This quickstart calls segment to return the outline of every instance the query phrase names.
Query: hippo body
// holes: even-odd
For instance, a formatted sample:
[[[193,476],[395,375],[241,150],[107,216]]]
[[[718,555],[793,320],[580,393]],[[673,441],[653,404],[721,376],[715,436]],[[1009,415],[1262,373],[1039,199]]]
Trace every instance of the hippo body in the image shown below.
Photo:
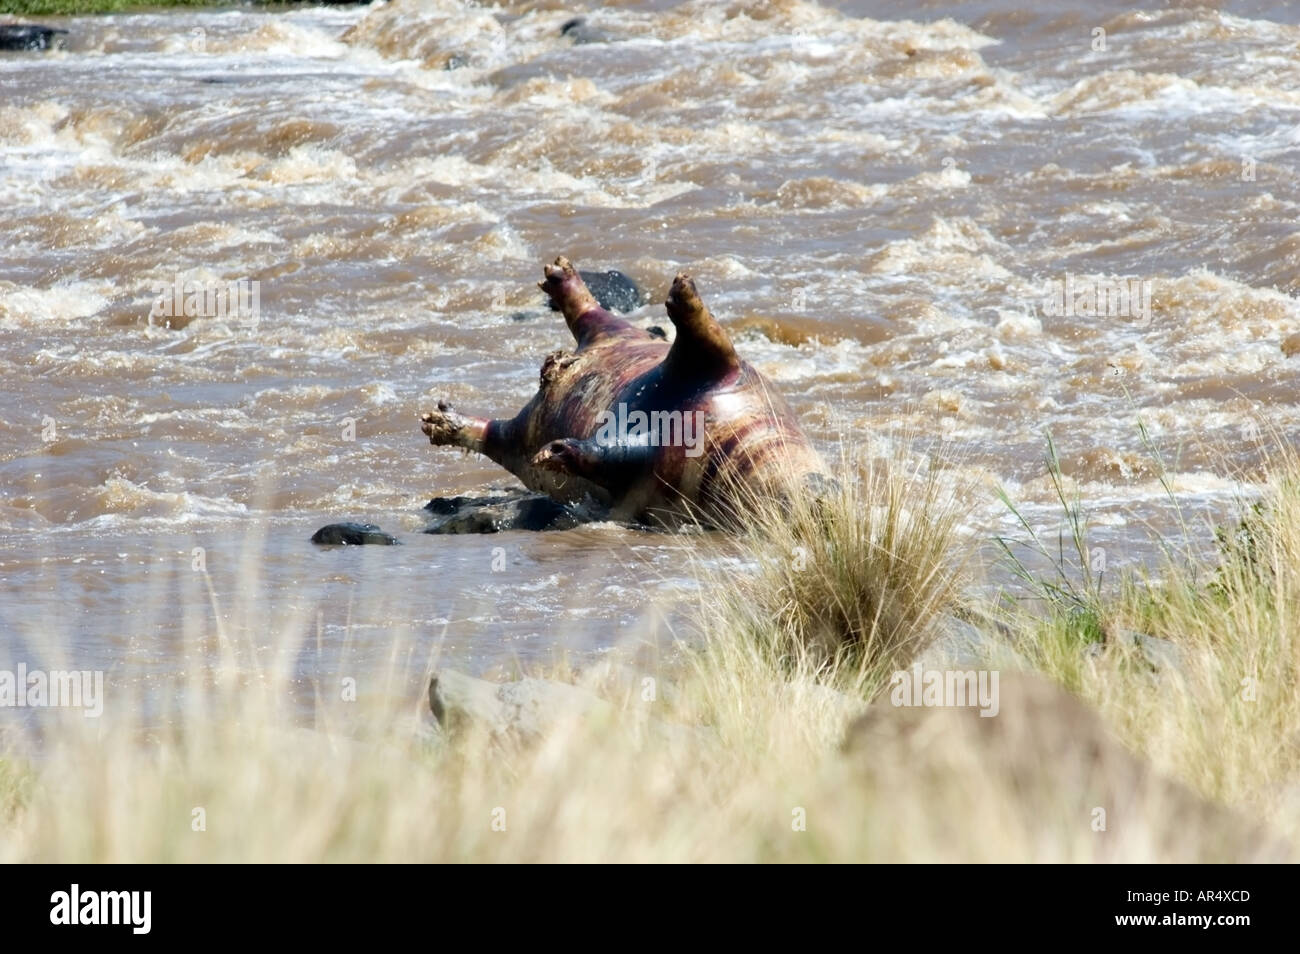
[[[759,372],[737,356],[726,333],[700,301],[691,278],[678,274],[665,306],[678,331],[672,344],[600,307],[571,263],[560,257],[539,284],[563,313],[577,344],[575,351],[551,353],[542,366],[538,393],[514,418],[487,420],[462,416],[444,402],[422,417],[422,429],[434,445],[458,446],[483,453],[511,471],[529,488],[568,504],[589,498],[607,508],[610,518],[671,525],[686,519],[721,525],[741,515],[747,495],[784,493],[812,475],[825,475],[825,468],[790,409]]]

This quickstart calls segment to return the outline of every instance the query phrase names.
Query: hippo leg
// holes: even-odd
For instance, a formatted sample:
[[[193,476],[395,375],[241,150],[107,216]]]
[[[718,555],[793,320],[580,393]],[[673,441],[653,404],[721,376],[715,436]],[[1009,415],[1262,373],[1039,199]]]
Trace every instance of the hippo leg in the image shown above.
[[[622,496],[632,484],[642,480],[653,470],[656,448],[646,443],[603,444],[595,440],[564,439],[549,442],[531,460],[532,465],[546,471],[584,479],[608,491],[614,499]]]
[[[512,473],[530,490],[575,501],[589,494],[599,503],[604,502],[600,485],[593,482],[571,479],[577,474],[563,474],[556,468],[538,467],[524,449],[526,442],[520,437],[526,427],[527,413],[513,419],[485,419],[458,414],[446,401],[440,401],[437,410],[423,414],[421,428],[433,445],[459,447],[482,454]]]
[[[436,411],[423,413],[421,429],[432,445],[459,447],[485,455],[514,474],[530,486],[529,478],[532,467],[519,449],[520,444],[514,435],[514,421],[494,420],[466,416],[459,413],[446,401],[439,401]]]
[[[559,256],[554,263],[544,267],[545,279],[537,284],[549,297],[553,306],[561,311],[580,349],[603,337],[611,335],[629,335],[648,338],[648,333],[602,307],[587,287],[580,274],[566,258]]]
[[[665,378],[701,384],[719,380],[738,371],[740,363],[728,335],[700,299],[694,281],[686,273],[678,273],[665,303],[667,311],[677,330],[677,336],[664,363]]]

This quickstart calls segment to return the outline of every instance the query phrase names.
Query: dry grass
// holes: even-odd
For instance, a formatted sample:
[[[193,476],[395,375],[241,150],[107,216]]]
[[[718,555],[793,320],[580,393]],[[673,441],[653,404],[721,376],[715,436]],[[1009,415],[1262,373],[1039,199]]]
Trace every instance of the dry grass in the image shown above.
[[[734,646],[761,650],[774,665],[819,677],[864,698],[871,698],[894,671],[905,667],[931,640],[936,617],[959,601],[971,548],[957,533],[970,490],[955,483],[955,469],[945,469],[940,462],[896,452],[886,459],[860,450],[846,451],[821,493],[747,499],[733,554],[735,562],[757,564],[757,572],[739,573],[710,564],[695,567],[703,595],[697,611],[701,641],[728,651]],[[713,639],[721,631],[739,638]]]
[[[1206,526],[1204,534],[1219,536],[1219,559],[1212,565],[1173,551],[1157,573],[1128,576],[1112,593],[1081,611],[1058,604],[1046,618],[1019,614],[1014,623],[1020,648],[1034,666],[1096,706],[1121,740],[1161,769],[1205,796],[1270,824],[1279,834],[1300,845],[1300,595],[1300,461],[1288,450],[1273,460],[1273,476],[1264,502],[1244,503],[1241,525],[1226,531]],[[1156,665],[1135,641],[1134,632],[1167,641],[1159,651],[1176,655],[1177,664]]]
[[[762,512],[737,547],[749,565],[701,563],[700,640],[687,639],[663,668],[620,683],[597,669],[554,673],[598,690],[611,704],[593,714],[564,717],[531,743],[468,729],[450,737],[418,731],[422,714],[372,701],[360,714],[321,704],[319,731],[294,728],[285,708],[296,645],[286,645],[261,665],[242,652],[240,627],[262,621],[231,622],[220,638],[228,653],[196,654],[191,709],[175,713],[168,732],[143,733],[133,724],[68,717],[49,725],[42,759],[0,763],[0,861],[478,861],[1221,860],[1286,855],[1277,835],[1294,838],[1296,814],[1285,806],[1297,783],[1296,557],[1300,548],[1300,498],[1292,469],[1253,529],[1254,554],[1151,586],[1133,579],[1105,605],[1105,629],[1114,634],[1123,622],[1178,642],[1189,659],[1181,675],[1156,672],[1118,636],[1093,657],[1062,617],[1014,617],[1015,637],[1026,658],[1091,703],[1090,709],[1049,681],[1007,682],[998,719],[949,710],[900,710],[877,703],[845,744],[846,730],[893,669],[906,664],[961,581],[957,500],[927,467],[842,467],[838,493]],[[1239,696],[1246,676],[1260,679],[1253,702]],[[1107,806],[1110,827],[1096,830],[1093,805]],[[1150,772],[1133,753],[1148,756],[1170,781]],[[194,831],[194,809],[203,809],[207,830]],[[1242,817],[1265,823],[1272,832],[1252,832]],[[653,698],[644,692],[643,675],[657,680]]]

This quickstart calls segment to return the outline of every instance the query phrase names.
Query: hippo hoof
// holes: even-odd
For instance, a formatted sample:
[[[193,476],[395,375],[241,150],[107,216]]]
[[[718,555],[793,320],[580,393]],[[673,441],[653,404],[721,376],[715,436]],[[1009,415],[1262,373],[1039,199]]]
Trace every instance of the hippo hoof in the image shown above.
[[[455,445],[468,422],[456,412],[447,401],[439,401],[436,411],[421,414],[421,430],[429,439],[431,444],[436,446]]]
[[[397,545],[401,542],[392,535],[384,532],[376,525],[351,522],[344,522],[325,526],[316,531],[311,538],[311,542],[321,545]]]
[[[565,473],[569,471],[574,455],[574,441],[565,439],[553,441],[546,445],[531,458],[531,464],[542,469],[558,473]]]

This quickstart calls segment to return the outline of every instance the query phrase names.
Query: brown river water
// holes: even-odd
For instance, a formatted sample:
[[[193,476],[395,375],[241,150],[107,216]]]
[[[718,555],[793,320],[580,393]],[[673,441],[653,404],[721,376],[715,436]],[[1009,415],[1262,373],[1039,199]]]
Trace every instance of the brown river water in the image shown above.
[[[420,670],[428,656],[480,673],[569,651],[584,659],[647,637],[649,609],[693,599],[689,557],[708,556],[709,539],[595,524],[564,533],[427,536],[421,506],[430,496],[512,485],[492,462],[427,445],[417,415],[445,396],[469,413],[512,414],[532,394],[544,354],[567,343],[562,320],[539,309],[540,265],[563,253],[585,268],[619,267],[644,285],[656,317],[674,271],[687,267],[744,355],[778,384],[828,458],[847,440],[885,452],[942,453],[986,491],[967,519],[972,535],[1011,530],[998,485],[1046,528],[1060,519],[1042,463],[1050,430],[1111,566],[1154,564],[1154,536],[1209,538],[1203,522],[1253,491],[1270,439],[1300,433],[1300,362],[1282,344],[1300,330],[1300,4],[1266,0],[1229,4],[1082,2],[631,3],[608,8],[397,0],[368,7],[227,8],[44,20],[70,30],[65,51],[0,54],[0,658],[107,669],[116,684],[151,685],[183,670],[188,642],[211,648],[216,631],[241,626],[256,653],[287,631],[307,638],[296,667],[303,681],[353,672],[365,693],[392,691],[379,672]],[[176,284],[258,283],[256,311],[160,316],[156,296]],[[403,538],[400,547],[317,548],[307,541],[317,526],[346,519],[374,522]],[[1137,424],[1142,419],[1165,462],[1178,507],[1170,503]],[[587,17],[578,42],[560,30],[576,14]]]

